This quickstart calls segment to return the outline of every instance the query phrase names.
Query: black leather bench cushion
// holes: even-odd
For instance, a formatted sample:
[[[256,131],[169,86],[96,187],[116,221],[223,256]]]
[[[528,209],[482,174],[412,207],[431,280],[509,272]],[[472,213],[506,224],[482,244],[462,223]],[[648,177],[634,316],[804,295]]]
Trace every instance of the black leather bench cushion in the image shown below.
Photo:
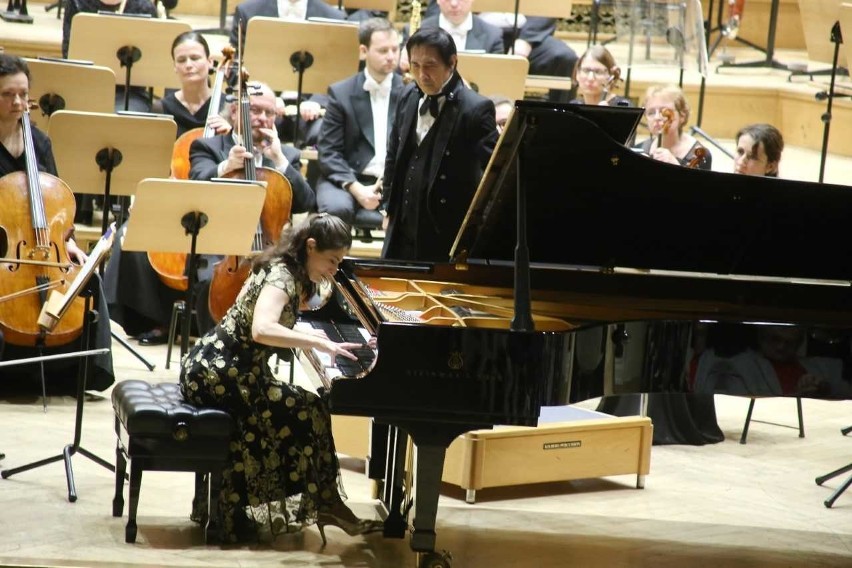
[[[224,411],[206,408],[197,408],[185,402],[177,384],[173,383],[152,384],[139,380],[127,380],[119,383],[113,390],[111,399],[116,416],[130,436],[171,437],[180,424],[191,437],[229,438],[233,425],[231,417]]]

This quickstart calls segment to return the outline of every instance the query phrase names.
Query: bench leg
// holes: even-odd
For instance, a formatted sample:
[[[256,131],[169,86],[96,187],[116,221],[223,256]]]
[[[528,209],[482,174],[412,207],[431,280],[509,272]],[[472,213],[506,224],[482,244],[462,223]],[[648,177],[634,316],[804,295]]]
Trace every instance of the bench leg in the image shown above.
[[[195,487],[192,505],[192,509],[193,515],[192,520],[198,523],[203,527],[206,526],[209,515],[209,505],[208,474],[201,472],[195,472]]]
[[[208,492],[208,517],[205,529],[205,540],[207,544],[216,544],[222,542],[221,528],[219,525],[218,504],[222,478],[220,469],[208,474],[209,483]]]
[[[112,513],[114,517],[121,517],[123,513],[124,502],[123,493],[126,469],[126,458],[119,443],[116,447],[116,462],[115,485],[115,493],[113,501],[113,509]]]
[[[134,543],[137,535],[137,527],[136,518],[141,485],[142,469],[131,462],[130,473],[128,522],[126,526],[125,535],[125,541],[128,543]]]

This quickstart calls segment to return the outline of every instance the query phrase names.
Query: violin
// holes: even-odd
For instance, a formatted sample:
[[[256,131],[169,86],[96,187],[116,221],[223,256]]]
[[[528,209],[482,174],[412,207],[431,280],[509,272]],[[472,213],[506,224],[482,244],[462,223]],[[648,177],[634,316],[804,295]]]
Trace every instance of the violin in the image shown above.
[[[686,165],[687,168],[697,168],[704,160],[707,154],[707,150],[702,147],[697,147],[693,152],[693,157]]]
[[[171,164],[171,177],[178,179],[189,179],[190,167],[189,151],[192,143],[199,138],[208,138],[217,134],[209,125],[209,120],[218,113],[221,99],[222,88],[234,55],[234,48],[230,46],[225,46],[222,51],[223,58],[217,69],[208,110],[207,121],[204,127],[195,128],[182,134],[174,143]],[[150,265],[157,274],[162,283],[170,288],[180,291],[186,291],[188,284],[188,279],[185,273],[187,253],[169,253],[148,251],[147,255]]]
[[[74,195],[68,185],[56,176],[38,170],[28,107],[22,115],[21,121],[26,167],[25,172],[12,172],[0,178],[0,193],[3,197],[3,206],[0,210],[0,232],[5,239],[0,239],[0,269],[4,273],[0,277],[0,328],[9,344],[28,347],[65,345],[81,335],[84,319],[84,299],[76,296],[68,307],[74,307],[49,332],[37,323],[49,290],[65,293],[75,278],[79,268],[69,260],[65,242],[74,229],[73,221],[76,209]]]
[[[272,168],[256,166],[254,157],[244,159],[244,168],[227,173],[224,177],[266,182],[266,196],[252,245],[252,252],[257,253],[277,241],[284,226],[290,219],[292,203],[292,188],[286,177],[280,172]],[[227,311],[234,303],[251,270],[251,258],[245,256],[229,255],[214,265],[210,285],[208,301],[208,310],[214,321],[220,321]],[[234,131],[241,137],[243,148],[254,149],[251,124],[248,76],[241,68],[238,93],[239,109]]]
[[[674,110],[667,108],[661,109],[661,114],[664,120],[662,124],[661,129],[657,136],[657,148],[661,148],[663,135],[669,134],[668,133],[674,118]]]

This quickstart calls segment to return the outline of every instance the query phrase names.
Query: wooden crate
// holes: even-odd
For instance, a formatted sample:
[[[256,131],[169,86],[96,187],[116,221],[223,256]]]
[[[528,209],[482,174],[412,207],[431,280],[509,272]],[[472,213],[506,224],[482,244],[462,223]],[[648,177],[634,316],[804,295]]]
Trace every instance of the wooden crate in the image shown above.
[[[644,476],[649,473],[652,441],[652,424],[648,417],[614,417],[598,412],[568,406],[544,408],[538,427],[496,427],[492,430],[471,431],[457,438],[448,449],[444,466],[443,481],[466,489],[466,502],[474,503],[476,490],[488,488],[631,474],[637,474],[637,487],[644,487]]]

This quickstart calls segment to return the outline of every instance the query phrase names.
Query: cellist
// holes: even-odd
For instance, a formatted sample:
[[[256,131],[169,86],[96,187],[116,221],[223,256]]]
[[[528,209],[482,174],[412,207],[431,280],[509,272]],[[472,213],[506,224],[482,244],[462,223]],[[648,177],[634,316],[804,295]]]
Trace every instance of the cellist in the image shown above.
[[[19,171],[26,171],[26,162],[22,118],[29,105],[30,72],[25,60],[15,56],[0,54],[0,177]],[[50,141],[45,134],[33,126],[31,130],[36,161],[41,172],[57,176],[57,170]],[[46,367],[45,372],[58,379],[70,379],[62,385],[74,388],[79,359],[69,358],[56,361]],[[114,382],[111,354],[96,357],[94,379],[89,386],[97,390],[102,390]],[[101,315],[97,331],[97,347],[109,347],[111,342],[107,307],[102,294],[98,294],[100,302],[97,308]],[[13,345],[7,342],[3,355],[4,360],[20,359],[38,356],[38,350],[31,347]],[[38,378],[40,374],[38,365],[4,367],[3,375],[20,375]],[[71,261],[80,264],[86,260],[86,254],[77,246],[72,235],[67,235],[66,250]],[[72,344],[51,348],[55,352],[79,350],[74,340]],[[9,386],[7,381],[2,381],[3,386]],[[35,319],[39,314],[32,314]]]
[[[136,338],[140,346],[160,345],[168,341],[168,327],[174,302],[183,299],[185,293],[165,285],[152,267],[145,252],[121,251],[121,238],[117,238],[114,242],[109,261],[104,274],[104,288],[113,321],[121,325],[127,335]],[[215,112],[209,114],[209,107],[213,93],[209,82],[212,60],[207,42],[199,32],[191,31],[179,34],[173,41],[171,50],[175,73],[181,85],[178,91],[168,91],[160,101],[154,103],[154,111],[172,115],[177,125],[177,138],[195,128],[202,128],[208,123],[218,135],[230,132],[231,126],[226,119]],[[119,228],[119,236],[123,235],[126,227]],[[185,157],[188,161],[188,146]]]
[[[282,145],[275,127],[276,109],[276,99],[274,91],[267,84],[253,82],[254,88],[250,97],[250,125],[254,148],[245,148],[240,141],[230,134],[194,140],[190,150],[190,179],[205,180],[224,176],[243,167],[246,159],[254,159],[256,164],[273,168],[283,174],[292,188],[292,202],[291,213],[316,211],[316,197],[313,189],[301,173],[301,152],[290,145]],[[202,281],[197,292],[196,312],[199,332],[204,333],[215,324],[207,309],[207,289]],[[240,111],[236,101],[227,105],[225,112],[233,125]]]

